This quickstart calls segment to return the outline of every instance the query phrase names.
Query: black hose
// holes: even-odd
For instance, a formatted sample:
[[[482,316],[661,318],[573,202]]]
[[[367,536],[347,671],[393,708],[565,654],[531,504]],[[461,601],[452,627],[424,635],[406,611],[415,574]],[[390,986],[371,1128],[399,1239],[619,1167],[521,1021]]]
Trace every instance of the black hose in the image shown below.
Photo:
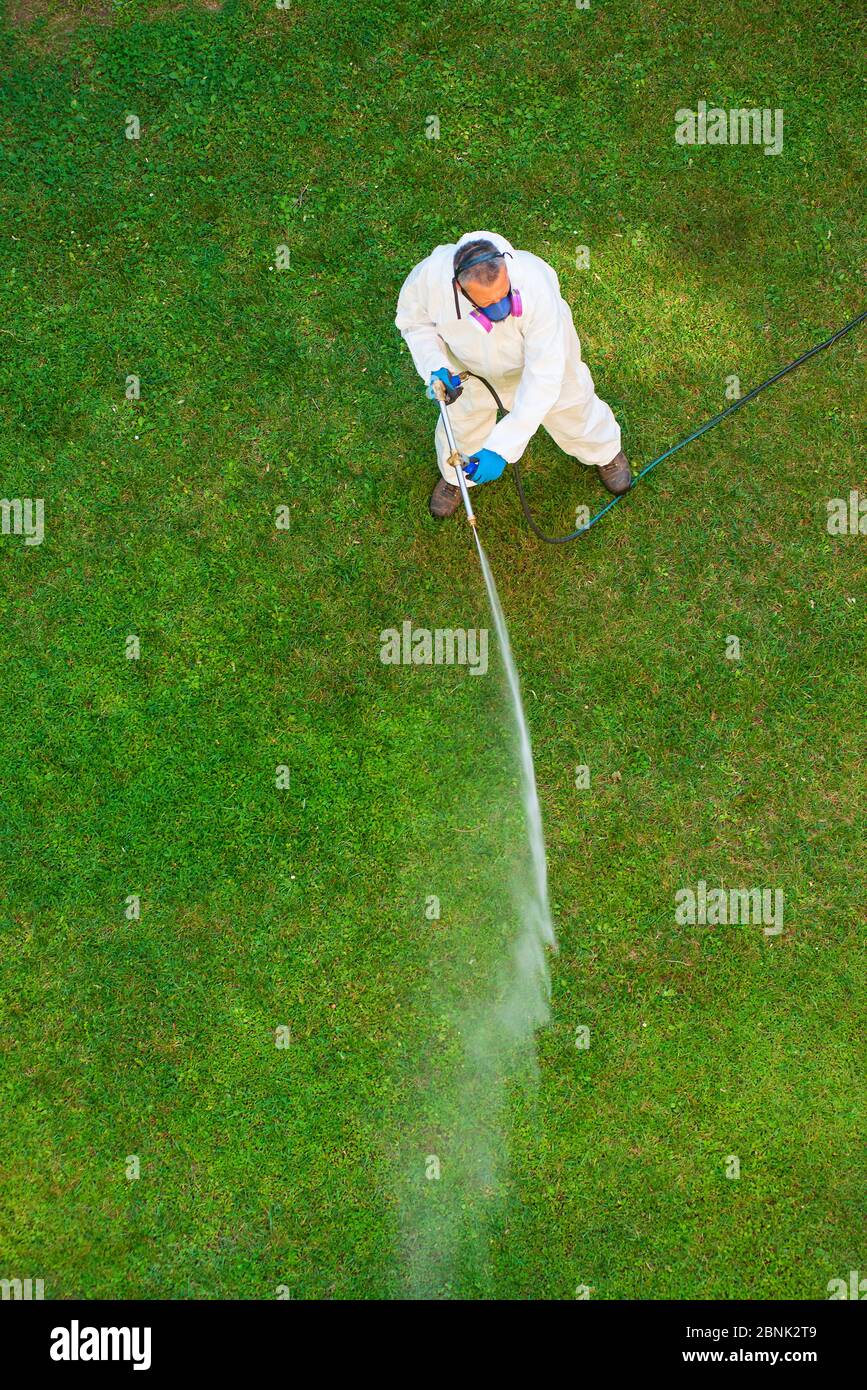
[[[637,474],[629,491],[657,465],[720,423],[728,416],[818,353],[826,349],[867,319],[867,311],[864,311],[824,341],[814,346],[716,415],[696,430],[649,463]],[[531,529],[537,537],[547,544],[563,544],[576,539],[585,533],[628,493],[613,496],[609,502],[583,526],[566,534],[552,537],[543,532],[532,515],[524,491],[519,463],[516,459],[512,465],[517,492],[524,515]],[[498,395],[488,381],[474,373],[469,372],[486,386],[501,413],[507,413]]]

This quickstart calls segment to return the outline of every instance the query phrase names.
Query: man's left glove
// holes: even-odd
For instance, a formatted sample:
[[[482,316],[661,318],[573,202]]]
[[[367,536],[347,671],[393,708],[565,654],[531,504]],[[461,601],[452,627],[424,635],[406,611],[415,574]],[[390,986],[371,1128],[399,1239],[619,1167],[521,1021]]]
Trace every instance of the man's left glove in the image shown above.
[[[476,454],[472,455],[464,469],[465,475],[476,484],[482,484],[499,478],[507,466],[507,461],[495,451],[483,448]]]
[[[463,388],[459,376],[454,376],[448,368],[444,367],[432,373],[426,391],[427,397],[432,400],[444,400],[447,405],[452,404],[462,392]],[[438,391],[436,383],[442,383]]]

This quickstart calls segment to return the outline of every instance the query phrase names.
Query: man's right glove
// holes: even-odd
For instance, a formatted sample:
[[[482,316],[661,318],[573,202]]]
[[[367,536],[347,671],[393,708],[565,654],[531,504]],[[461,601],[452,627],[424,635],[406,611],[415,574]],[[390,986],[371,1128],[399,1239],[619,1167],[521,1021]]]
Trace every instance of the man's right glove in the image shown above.
[[[482,484],[499,478],[507,466],[507,461],[496,452],[482,447],[477,454],[471,455],[464,469],[466,476],[477,484]]]
[[[444,367],[432,373],[426,391],[427,397],[432,400],[444,400],[447,405],[452,404],[462,392],[463,388],[459,377],[452,374],[448,368]],[[434,383],[441,383],[439,390]]]

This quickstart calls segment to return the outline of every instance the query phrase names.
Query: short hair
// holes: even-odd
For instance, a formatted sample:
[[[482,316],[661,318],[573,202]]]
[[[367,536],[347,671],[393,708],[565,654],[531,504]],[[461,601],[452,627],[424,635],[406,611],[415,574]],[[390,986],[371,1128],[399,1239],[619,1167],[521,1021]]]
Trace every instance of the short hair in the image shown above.
[[[499,276],[504,260],[504,253],[488,239],[481,238],[462,244],[454,255],[454,275],[462,286],[470,280],[486,286],[494,283]],[[493,259],[476,259],[487,255]],[[472,266],[467,264],[472,261],[477,261]]]

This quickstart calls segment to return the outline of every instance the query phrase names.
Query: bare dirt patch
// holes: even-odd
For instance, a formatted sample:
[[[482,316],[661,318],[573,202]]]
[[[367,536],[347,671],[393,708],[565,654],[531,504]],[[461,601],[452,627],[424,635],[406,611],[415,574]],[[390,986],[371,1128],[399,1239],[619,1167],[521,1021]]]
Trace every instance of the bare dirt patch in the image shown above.
[[[6,0],[2,18],[6,26],[26,32],[36,26],[43,41],[69,36],[82,22],[111,24],[121,17],[111,0]],[[136,18],[157,19],[182,9],[183,5],[166,2],[146,6]],[[224,0],[187,0],[192,7],[215,13],[223,8]]]

